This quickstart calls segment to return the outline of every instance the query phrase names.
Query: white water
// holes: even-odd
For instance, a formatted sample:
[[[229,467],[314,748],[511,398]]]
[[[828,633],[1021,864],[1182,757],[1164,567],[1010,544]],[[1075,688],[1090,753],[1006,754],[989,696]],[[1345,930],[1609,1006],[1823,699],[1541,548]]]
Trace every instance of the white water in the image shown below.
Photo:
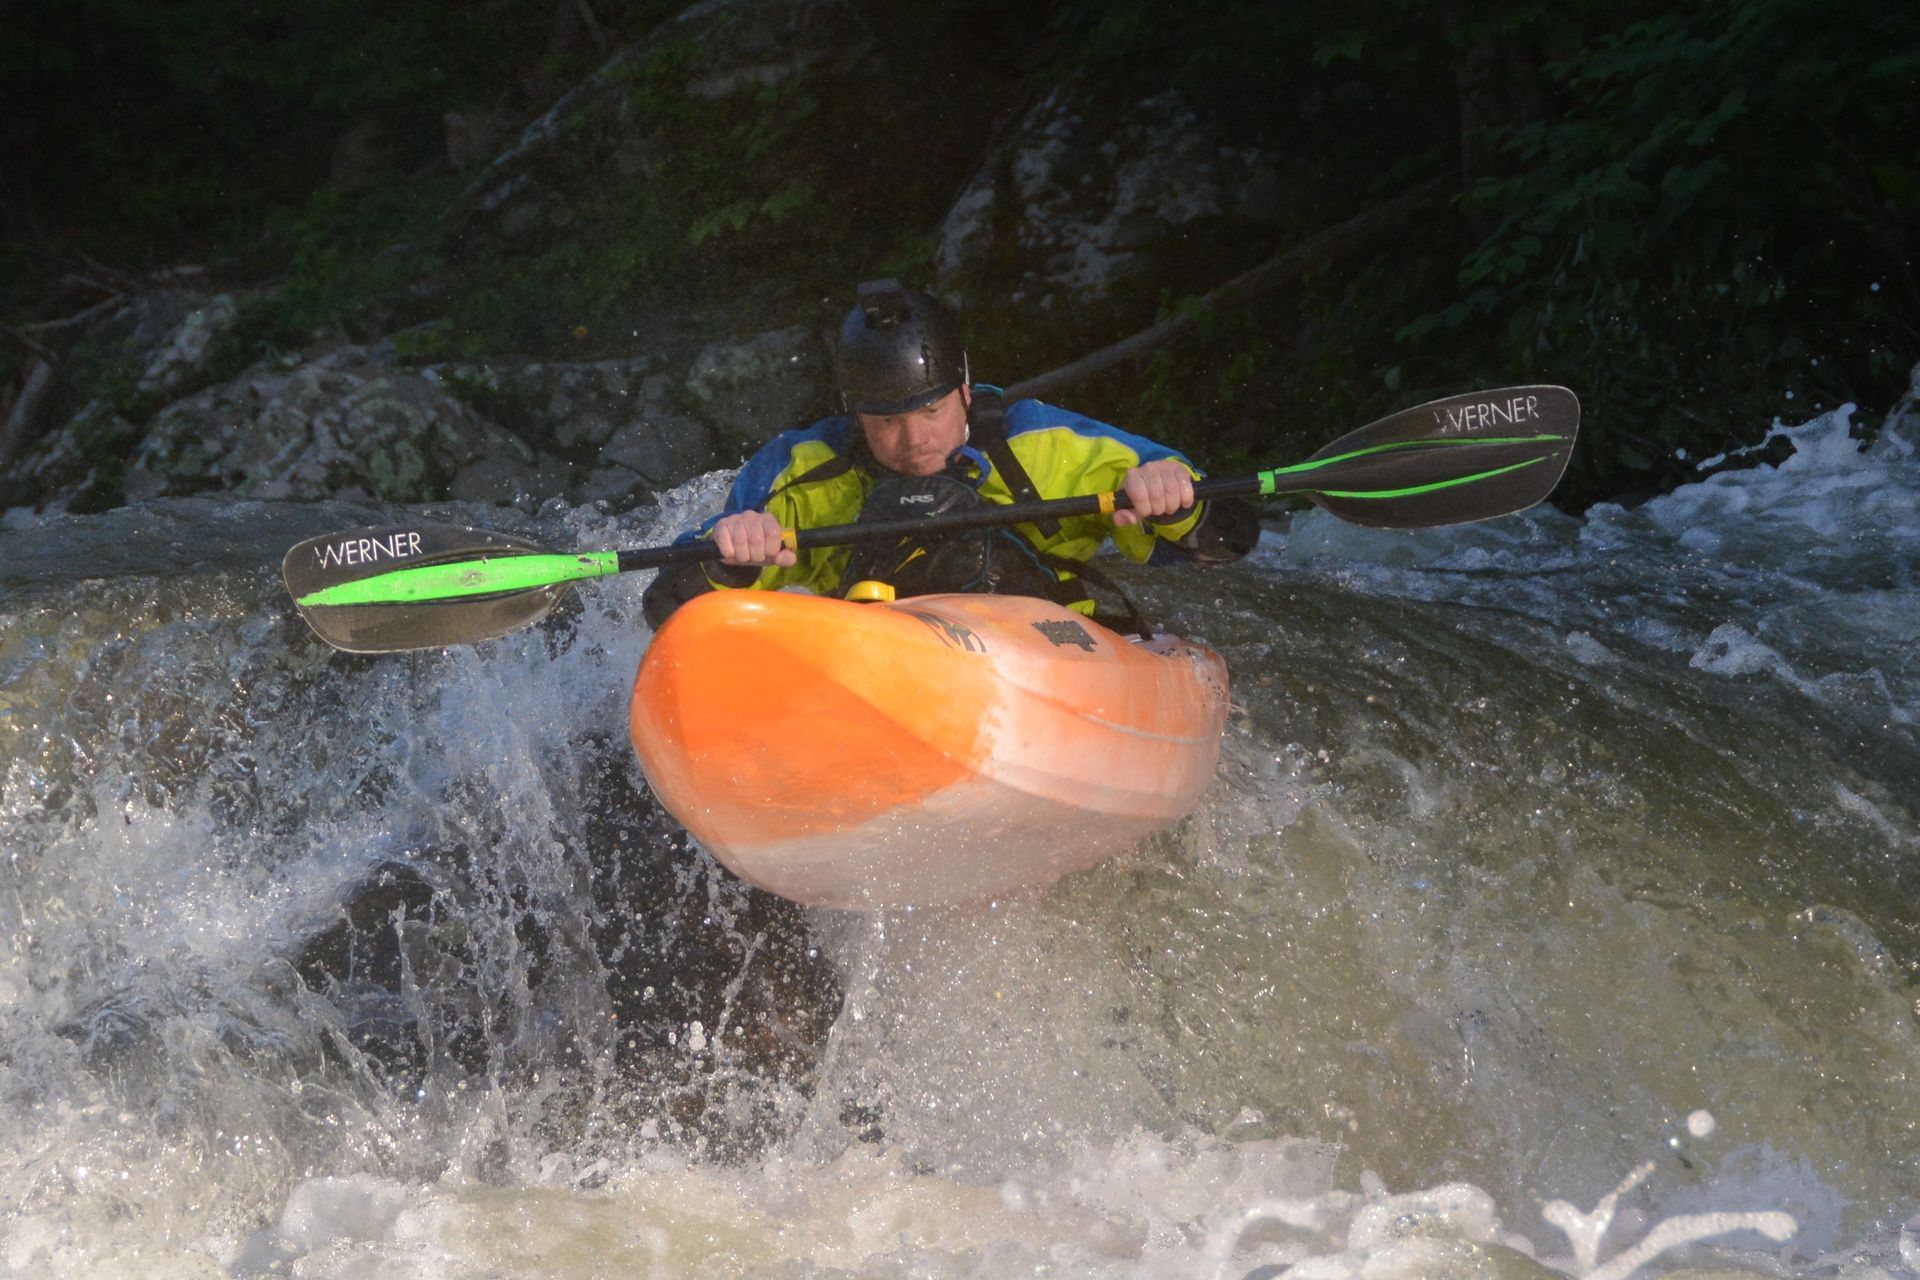
[[[1208,575],[1139,579],[1163,618],[1229,655],[1239,705],[1215,793],[1184,829],[1048,891],[977,908],[864,917],[787,912],[720,880],[645,807],[624,744],[624,690],[645,643],[635,581],[595,585],[568,620],[473,650],[371,661],[328,654],[288,614],[271,569],[284,545],[368,512],[184,505],[0,533],[0,1275],[47,1276],[1388,1277],[1586,1275],[1920,1276],[1919,744],[1920,462],[1895,433],[1862,454],[1838,415],[1795,429],[1785,464],[1722,474],[1644,506],[1409,535],[1367,532],[1309,513],[1245,565]],[[556,512],[536,530],[556,545],[632,545],[660,539],[719,494],[716,477],[638,519]],[[381,898],[359,918],[389,949],[323,973],[307,949],[384,865],[419,876],[419,899]]]

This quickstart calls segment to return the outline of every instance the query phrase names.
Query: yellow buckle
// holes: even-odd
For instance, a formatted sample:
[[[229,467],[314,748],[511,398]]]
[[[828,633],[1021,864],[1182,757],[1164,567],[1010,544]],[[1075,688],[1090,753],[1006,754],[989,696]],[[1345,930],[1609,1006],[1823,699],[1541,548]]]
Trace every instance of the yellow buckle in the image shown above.
[[[845,592],[845,599],[859,603],[892,603],[896,598],[895,588],[887,582],[875,580],[861,580]]]

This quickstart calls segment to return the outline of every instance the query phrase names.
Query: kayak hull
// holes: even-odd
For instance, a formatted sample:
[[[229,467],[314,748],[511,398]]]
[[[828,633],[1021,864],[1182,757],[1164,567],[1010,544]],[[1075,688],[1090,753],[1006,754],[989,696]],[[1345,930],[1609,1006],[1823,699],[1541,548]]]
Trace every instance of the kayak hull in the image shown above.
[[[1108,857],[1190,813],[1214,773],[1227,706],[1226,664],[1207,646],[1168,637],[1137,644],[1045,600],[954,594],[867,605],[791,593],[737,591],[706,594],[681,607],[653,640],[636,678],[630,717],[636,754],[659,801],[724,865],[753,884],[806,904],[857,909],[967,901],[1047,882]]]

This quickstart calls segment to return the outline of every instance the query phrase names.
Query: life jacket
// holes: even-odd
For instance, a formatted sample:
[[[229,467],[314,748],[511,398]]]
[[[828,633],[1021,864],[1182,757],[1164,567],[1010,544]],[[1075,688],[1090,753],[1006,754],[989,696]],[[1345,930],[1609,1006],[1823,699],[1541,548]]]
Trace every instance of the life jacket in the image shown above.
[[[915,533],[855,547],[842,579],[843,588],[865,580],[887,582],[899,597],[953,592],[1031,595],[1053,599],[1062,583],[1058,573],[1044,562],[1044,554],[1008,526]],[[868,495],[858,520],[862,523],[924,518],[932,521],[950,513],[980,509],[988,504],[964,475],[950,471],[928,476],[889,476],[878,481]]]
[[[1119,600],[1121,613],[1106,620],[1150,638],[1152,632],[1134,602],[1105,574],[1082,561],[1048,552],[1035,545],[1060,533],[1058,521],[1048,518],[1028,523],[1039,539],[1024,538],[1008,527],[932,533],[857,548],[840,580],[844,589],[864,579],[888,582],[899,596],[959,592],[1035,595],[1094,617],[1099,611],[1086,585],[1098,586]],[[1007,438],[1005,397],[998,387],[974,383],[968,411],[968,438],[954,465],[932,477],[905,477],[886,472],[872,455],[856,425],[849,449],[781,484],[774,494],[799,486],[830,481],[856,470],[878,477],[861,507],[861,523],[986,506],[978,490],[991,466],[1016,502],[1043,498]],[[966,475],[969,462],[979,471],[975,477]]]

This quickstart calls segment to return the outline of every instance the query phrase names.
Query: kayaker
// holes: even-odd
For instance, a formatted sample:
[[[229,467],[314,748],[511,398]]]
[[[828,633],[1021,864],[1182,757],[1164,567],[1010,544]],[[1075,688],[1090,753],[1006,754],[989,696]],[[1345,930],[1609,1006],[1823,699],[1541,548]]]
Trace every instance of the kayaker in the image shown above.
[[[774,437],[740,471],[722,513],[682,539],[711,537],[722,560],[663,571],[646,593],[643,609],[656,628],[683,602],[709,590],[799,588],[832,595],[865,578],[888,581],[901,597],[949,590],[1048,596],[1085,614],[1095,611],[1083,580],[1101,578],[1085,564],[1110,539],[1135,562],[1222,563],[1247,554],[1259,536],[1255,509],[1241,500],[1195,503],[1193,483],[1200,473],[1186,458],[1164,445],[1032,398],[1007,403],[997,387],[972,382],[958,318],[943,301],[889,279],[863,284],[840,329],[835,370],[844,412]],[[1021,500],[1089,495],[1124,489],[1132,510],[887,544],[794,551],[782,545],[782,528],[803,529]]]

